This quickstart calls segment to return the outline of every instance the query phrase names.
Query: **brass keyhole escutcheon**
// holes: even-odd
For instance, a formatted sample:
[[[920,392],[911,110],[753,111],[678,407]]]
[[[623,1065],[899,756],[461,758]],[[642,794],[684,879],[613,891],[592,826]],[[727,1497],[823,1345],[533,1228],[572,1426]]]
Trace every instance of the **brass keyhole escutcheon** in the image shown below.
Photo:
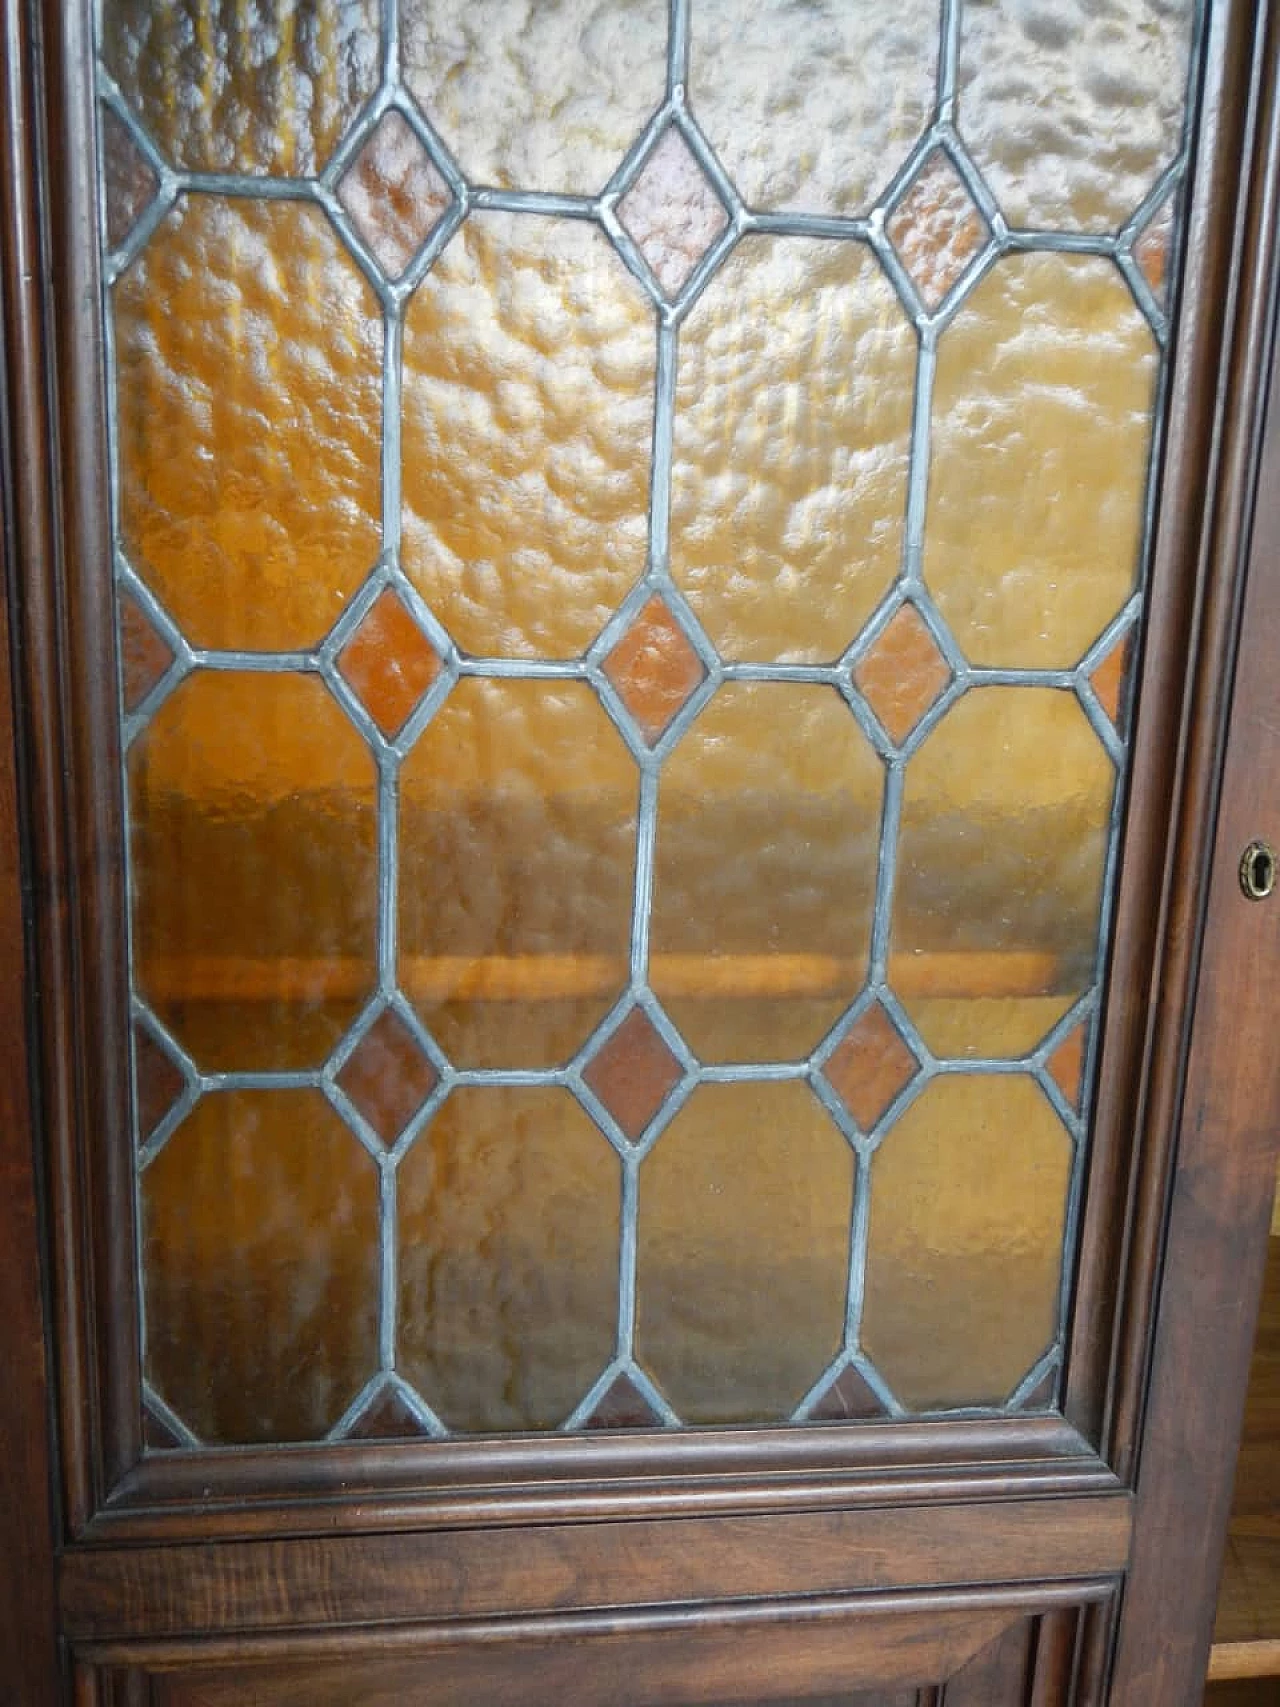
[[[1245,896],[1251,900],[1260,901],[1270,896],[1275,888],[1277,876],[1277,856],[1269,844],[1261,840],[1255,840],[1250,842],[1244,851],[1240,867],[1240,883]]]

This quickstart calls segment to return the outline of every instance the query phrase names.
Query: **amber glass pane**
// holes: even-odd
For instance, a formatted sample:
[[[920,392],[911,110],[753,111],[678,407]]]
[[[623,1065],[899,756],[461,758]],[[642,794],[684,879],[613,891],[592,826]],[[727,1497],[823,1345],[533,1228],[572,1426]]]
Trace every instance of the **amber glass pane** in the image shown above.
[[[938,42],[938,0],[898,0],[898,4],[811,4],[804,0],[698,0],[692,8],[690,89],[695,111],[749,206],[849,214],[865,212],[928,122],[934,100]]]
[[[1064,1218],[1072,1155],[1068,1136],[1040,1089],[1022,1077],[961,1075],[936,1079],[892,1129],[873,1157],[866,1286],[862,1320],[862,1342],[900,1401],[914,1409],[1002,1403],[1050,1344],[1056,1332]]]
[[[626,984],[634,876],[637,776],[633,761],[590,690],[582,683],[465,680],[457,686],[406,761],[401,777],[400,982],[453,1062],[464,1067],[549,1067],[574,1054]]]
[[[924,551],[926,581],[971,663],[1015,667],[1074,666],[1131,593],[1139,566],[1156,360],[1156,343],[1117,268],[1097,258],[1041,254],[1006,258],[985,278],[940,342],[933,400],[932,451]]]
[[[959,129],[1012,225],[1094,231],[1118,228],[1134,213],[1178,148],[1186,99],[1187,69],[1196,7],[1193,0],[1120,0],[1101,8],[1085,0],[1055,0],[1052,6],[1027,6],[1020,0],[964,0],[959,71]]]
[[[554,1427],[563,1422],[604,1370],[613,1353],[617,1299],[620,1170],[617,1157],[580,1107],[562,1089],[461,1089],[448,1099],[399,1169],[399,1356],[405,1371],[447,1426],[477,1432]]]
[[[405,323],[403,398],[403,552],[406,571],[462,648],[479,655],[574,657],[593,639],[644,567],[653,405],[654,334],[652,311],[601,233],[586,223],[483,214],[469,219],[412,300]]]
[[[405,80],[468,174],[479,183],[588,194],[601,191],[663,96],[668,12],[665,0],[621,0],[606,6],[595,0],[541,0],[534,6],[511,5],[508,0],[401,0],[400,21]]]
[[[1140,657],[1153,463],[1192,158],[1183,141],[1196,0],[963,0],[396,0],[103,0],[95,19],[112,547],[128,860],[131,1068],[142,1204],[148,1440],[418,1439],[443,1433],[879,1420],[943,1406],[1048,1409],[1056,1399],[1073,1146],[1088,1145],[1108,899]]]
[[[804,1058],[854,998],[865,979],[878,855],[883,770],[844,701],[828,686],[732,682],[723,686],[677,747],[661,773],[649,972],[653,988],[695,1052],[709,1062]]]
[[[325,635],[379,553],[381,321],[372,292],[319,207],[194,196],[181,200],[115,289],[121,525],[125,550],[195,645],[271,649],[309,646]]]
[[[905,313],[871,252],[860,245],[752,238],[743,241],[695,307],[681,333],[672,485],[671,554],[673,574],[722,654],[732,660],[828,660],[842,653],[900,569],[916,347]]]
[[[793,1410],[841,1349],[846,1308],[854,1167],[851,1148],[805,1085],[790,1083],[703,1085],[685,1104],[643,1163],[640,1172],[636,1329],[637,1358],[685,1421],[706,1423],[782,1417]]]
[[[992,687],[974,689],[953,707],[906,767],[891,944],[890,977],[929,1046],[940,1055],[1020,1055],[1035,1046],[1087,988],[1094,974],[1101,889],[1114,780],[1110,762],[1072,694],[1048,688]]]
[[[140,993],[205,1070],[318,1067],[373,989],[376,891],[373,759],[319,680],[286,674],[199,672],[178,687],[134,746],[129,763],[135,972]]]
[[[159,1394],[202,1439],[222,1443],[314,1439],[328,1432],[377,1366],[378,1186],[375,1164],[316,1090],[214,1092],[201,1100],[141,1178],[141,1208],[146,1300],[145,1375]]]
[[[103,0],[102,40],[105,65],[165,155],[174,163],[199,170],[317,174],[379,79],[378,0],[258,0],[252,8],[233,0]]]

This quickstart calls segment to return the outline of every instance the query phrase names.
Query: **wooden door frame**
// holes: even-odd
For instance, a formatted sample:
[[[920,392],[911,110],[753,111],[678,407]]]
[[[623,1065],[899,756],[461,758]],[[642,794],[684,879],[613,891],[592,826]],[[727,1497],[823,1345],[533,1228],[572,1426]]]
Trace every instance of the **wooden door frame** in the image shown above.
[[[1160,717],[1139,715],[1133,764],[1153,780],[1132,806],[1156,892],[1121,899],[1113,982],[1136,989],[1112,1027],[1143,1067],[1098,1114],[1115,1135],[1085,1208],[1082,1295],[1123,1300],[1120,1312],[1079,1310],[1078,1321],[1106,1323],[1105,1345],[1076,1334],[1072,1359],[1097,1373],[1070,1386],[1066,1419],[1003,1425],[896,1424],[867,1449],[868,1431],[833,1429],[759,1443],[750,1434],[663,1443],[661,1474],[638,1477],[634,1444],[553,1442],[506,1456],[526,1486],[517,1525],[508,1496],[484,1471],[488,1448],[457,1448],[454,1478],[427,1507],[408,1490],[437,1472],[439,1449],[397,1451],[394,1477],[375,1449],[334,1449],[318,1473],[331,1483],[335,1463],[369,1490],[360,1535],[330,1541],[385,1612],[389,1580],[400,1581],[399,1628],[409,1634],[441,1570],[472,1570],[499,1523],[512,1550],[530,1551],[525,1607],[512,1583],[448,1609],[459,1620],[508,1609],[534,1615],[564,1549],[580,1544],[586,1574],[604,1572],[618,1596],[706,1599],[759,1552],[796,1608],[888,1591],[882,1553],[891,1535],[904,1591],[952,1546],[951,1598],[1002,1571],[1037,1579],[1037,1562],[1061,1545],[1064,1578],[1119,1582],[1134,1509],[1138,1528],[1120,1617],[1090,1616],[1074,1663],[1090,1694],[1114,1662],[1116,1704],[1193,1707],[1203,1673],[1265,1243],[1280,1082],[1268,1059],[1265,1004],[1239,994],[1242,966],[1259,982],[1280,954],[1280,907],[1250,907],[1234,882],[1240,847],[1254,833],[1279,838],[1280,763],[1267,713],[1267,641],[1280,656],[1280,417],[1262,425],[1275,299],[1279,4],[1216,0],[1203,67],[1217,119],[1201,130],[1189,243],[1197,251],[1173,386],[1185,405],[1170,443],[1144,680]],[[288,1623],[324,1623],[317,1527],[326,1489],[284,1485],[270,1461],[202,1462],[197,1506],[189,1463],[135,1465],[136,1416],[100,1386],[96,1342],[126,1350],[131,1328],[107,1308],[121,1180],[89,1140],[98,1110],[124,1103],[118,1072],[92,1054],[98,1019],[118,1000],[119,914],[111,822],[76,813],[73,789],[94,776],[94,716],[110,722],[115,696],[112,660],[68,677],[78,631],[103,629],[101,407],[94,248],[74,224],[92,204],[94,149],[81,5],[0,0],[7,78],[0,199],[4,336],[4,541],[15,685],[0,684],[0,910],[6,1020],[0,1040],[0,1178],[5,1182],[6,1238],[0,1241],[0,1308],[22,1360],[6,1369],[0,1401],[0,1541],[23,1566],[0,1583],[0,1641],[16,1631],[24,1707],[58,1698],[53,1602],[55,1554],[77,1644],[104,1661],[215,1648],[268,1601],[224,1602],[224,1590],[280,1574],[295,1586],[258,1636],[270,1645]],[[666,1525],[671,1540],[640,1581],[591,1538],[618,1517]],[[56,1346],[60,1473],[52,1479],[44,1344]],[[185,1569],[191,1586],[169,1629],[156,1614],[156,1590]],[[1037,1515],[1057,1495],[1066,1528],[1050,1535]],[[37,1218],[41,1161],[50,1193]],[[1188,1452],[1200,1498],[1187,1499]]]

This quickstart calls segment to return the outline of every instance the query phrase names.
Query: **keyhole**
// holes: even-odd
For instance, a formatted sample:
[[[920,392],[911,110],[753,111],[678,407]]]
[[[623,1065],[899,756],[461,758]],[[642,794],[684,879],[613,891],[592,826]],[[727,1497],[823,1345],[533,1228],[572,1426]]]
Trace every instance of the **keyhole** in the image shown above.
[[[1251,900],[1261,900],[1269,897],[1275,887],[1277,871],[1276,855],[1269,845],[1261,841],[1253,841],[1246,848],[1241,862],[1240,873],[1241,886],[1245,895]]]

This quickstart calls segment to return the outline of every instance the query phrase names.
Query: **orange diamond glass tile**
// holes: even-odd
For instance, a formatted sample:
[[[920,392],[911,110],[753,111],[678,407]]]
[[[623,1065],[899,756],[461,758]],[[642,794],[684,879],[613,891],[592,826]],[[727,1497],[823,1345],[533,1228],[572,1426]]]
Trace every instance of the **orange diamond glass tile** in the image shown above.
[[[1125,692],[1132,647],[1132,630],[1117,641],[1091,674],[1090,681],[1100,704],[1119,733],[1123,735]]]
[[[673,125],[668,127],[616,208],[619,221],[636,244],[666,296],[676,297],[708,250],[728,226],[730,216],[678,129]]]
[[[119,595],[120,663],[125,710],[132,714],[161,680],[174,661],[175,654],[168,642],[158,631],[138,601],[126,590]]]
[[[642,1009],[634,1007],[590,1062],[582,1077],[628,1138],[635,1140],[641,1136],[682,1074],[679,1063]]]
[[[1165,198],[1137,238],[1133,248],[1134,259],[1158,303],[1162,306],[1168,306],[1168,276],[1171,257],[1176,196],[1171,192]]]
[[[1064,1039],[1050,1057],[1047,1064],[1048,1071],[1072,1109],[1079,1109],[1084,1087],[1084,1074],[1089,1033],[1088,1021],[1082,1021]]]
[[[610,652],[602,668],[649,744],[655,744],[706,676],[704,665],[662,598],[656,596],[649,600]]]
[[[402,115],[392,109],[383,115],[338,185],[338,195],[356,230],[387,273],[393,280],[403,273],[452,203],[452,192],[417,135]]]
[[[895,744],[905,741],[951,682],[951,669],[922,617],[913,605],[903,604],[855,670],[853,679]]]
[[[441,659],[398,595],[389,589],[384,589],[339,655],[338,669],[386,736],[391,737],[398,733],[440,672]]]
[[[869,1132],[916,1073],[919,1063],[881,1004],[877,1002],[867,1009],[845,1036],[824,1066],[825,1075],[861,1128]]]
[[[437,1084],[437,1072],[404,1022],[389,1008],[380,1015],[336,1076],[339,1086],[386,1145],[393,1143]]]
[[[908,192],[887,222],[888,236],[927,309],[938,309],[975,259],[990,235],[987,224],[953,165],[941,150],[933,151]]]

